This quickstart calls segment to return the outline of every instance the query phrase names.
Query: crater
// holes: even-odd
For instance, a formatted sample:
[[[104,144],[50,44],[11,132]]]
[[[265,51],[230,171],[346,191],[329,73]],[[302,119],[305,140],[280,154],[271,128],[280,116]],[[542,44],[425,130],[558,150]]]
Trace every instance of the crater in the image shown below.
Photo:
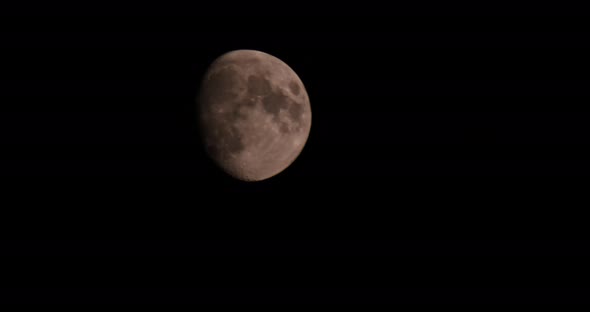
[[[227,137],[225,141],[225,146],[228,152],[232,154],[241,152],[245,147],[243,142],[241,133],[239,132],[237,128],[232,126],[229,129]]]
[[[243,142],[242,134],[239,131],[235,126],[226,126],[220,125],[219,132],[215,138],[214,142],[219,142],[216,146],[212,146],[212,152],[216,152],[218,157],[225,156],[238,153],[244,150],[245,146]]]
[[[208,153],[215,159],[225,159],[231,155],[239,153],[245,149],[242,135],[235,126],[231,126],[227,127],[222,124],[218,124],[215,132],[209,134],[207,138],[207,144],[206,144]]]
[[[299,85],[296,81],[291,81],[288,86],[291,91],[294,95],[299,95],[301,89]]]
[[[290,132],[289,129],[288,124],[285,122],[281,122],[279,127],[279,131],[283,134],[286,134]]]
[[[304,111],[304,106],[300,103],[294,102],[289,106],[288,111],[289,115],[291,119],[295,122],[300,123],[302,119]]]
[[[256,99],[251,97],[247,97],[249,98],[244,99],[243,104],[248,107],[254,107],[256,104]]]

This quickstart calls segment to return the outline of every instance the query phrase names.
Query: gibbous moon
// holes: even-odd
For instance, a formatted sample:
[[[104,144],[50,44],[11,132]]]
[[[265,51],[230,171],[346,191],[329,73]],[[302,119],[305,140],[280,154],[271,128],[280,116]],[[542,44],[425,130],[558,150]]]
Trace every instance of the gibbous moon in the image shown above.
[[[263,52],[252,50],[235,50],[219,56],[208,68],[201,83],[198,99],[198,117],[200,132],[207,154],[222,170],[235,178],[245,181],[261,181],[277,175],[291,165],[300,154],[309,136],[311,124],[311,111],[309,98],[306,89],[297,74],[286,63],[275,57]]]

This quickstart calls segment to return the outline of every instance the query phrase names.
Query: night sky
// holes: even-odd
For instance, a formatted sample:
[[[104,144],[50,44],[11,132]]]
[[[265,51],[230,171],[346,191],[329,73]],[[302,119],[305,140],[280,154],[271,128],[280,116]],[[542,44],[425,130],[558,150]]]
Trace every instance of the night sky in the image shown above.
[[[2,180],[2,227],[6,232],[0,251],[14,277],[3,278],[2,292],[26,302],[31,300],[82,301],[181,302],[199,300],[219,302],[377,302],[397,300],[415,302],[525,301],[577,301],[587,276],[587,242],[583,234],[590,152],[589,72],[587,18],[559,10],[538,11],[541,7],[505,10],[427,6],[410,7],[337,6],[333,9],[305,6],[275,7],[193,5],[187,8],[145,4],[137,7],[30,7],[13,14],[3,12],[0,21],[0,176]],[[312,111],[311,133],[303,152],[289,168],[269,180],[250,184],[232,179],[212,164],[199,143],[195,101],[201,76],[216,57],[234,49],[257,49],[282,59],[299,75],[309,94]]]

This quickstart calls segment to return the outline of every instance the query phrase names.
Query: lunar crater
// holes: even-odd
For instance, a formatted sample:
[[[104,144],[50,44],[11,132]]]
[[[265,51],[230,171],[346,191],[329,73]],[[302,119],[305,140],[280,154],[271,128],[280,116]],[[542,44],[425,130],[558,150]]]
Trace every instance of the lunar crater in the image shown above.
[[[295,95],[299,95],[301,89],[299,85],[296,81],[291,81],[289,84],[289,88],[291,92]]]
[[[208,151],[216,157],[225,158],[230,155],[234,155],[239,153],[245,149],[245,146],[242,140],[242,135],[239,130],[235,127],[231,127],[227,128],[224,128],[217,132],[213,135],[207,140],[207,147]]]

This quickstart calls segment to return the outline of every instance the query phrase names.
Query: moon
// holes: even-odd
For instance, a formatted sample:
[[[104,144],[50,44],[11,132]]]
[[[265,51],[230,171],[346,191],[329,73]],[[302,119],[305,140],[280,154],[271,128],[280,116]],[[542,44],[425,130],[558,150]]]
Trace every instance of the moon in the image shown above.
[[[301,153],[309,136],[311,125],[311,110],[309,96],[303,83],[293,69],[280,59],[264,52],[253,50],[236,50],[224,54],[215,59],[206,71],[200,86],[198,98],[198,118],[201,138],[208,156],[224,171],[231,176],[242,181],[261,181],[279,174],[292,164]]]

